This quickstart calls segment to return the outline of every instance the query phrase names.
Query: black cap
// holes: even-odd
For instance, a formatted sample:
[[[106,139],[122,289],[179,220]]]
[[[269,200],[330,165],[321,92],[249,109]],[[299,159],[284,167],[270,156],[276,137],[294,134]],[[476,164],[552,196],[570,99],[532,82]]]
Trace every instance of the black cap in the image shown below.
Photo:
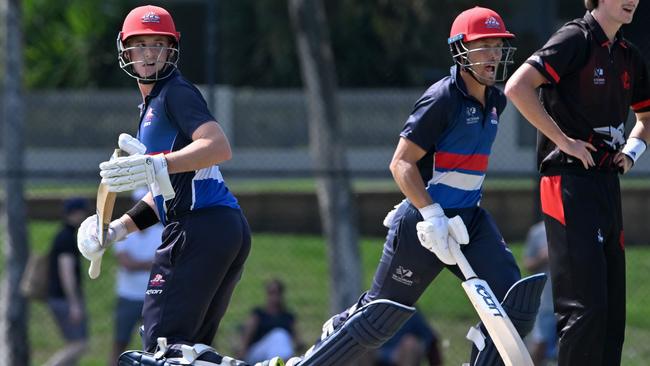
[[[63,204],[63,210],[66,215],[78,210],[82,210],[87,211],[88,209],[88,203],[86,199],[84,198],[78,197],[74,197],[72,198],[66,199]]]

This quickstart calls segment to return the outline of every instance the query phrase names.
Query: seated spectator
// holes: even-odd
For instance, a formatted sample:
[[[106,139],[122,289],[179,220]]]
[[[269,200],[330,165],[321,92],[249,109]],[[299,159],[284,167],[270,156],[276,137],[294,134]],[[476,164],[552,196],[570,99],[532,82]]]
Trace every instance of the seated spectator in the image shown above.
[[[376,353],[376,366],[419,366],[425,359],[428,365],[433,366],[442,365],[442,360],[441,353],[439,349],[438,338],[434,330],[429,326],[424,317],[418,310],[413,315],[396,334],[379,348]]]
[[[284,284],[279,280],[275,279],[268,282],[265,287],[266,291],[266,303],[264,307],[256,307],[252,311],[244,326],[241,343],[240,357],[251,364],[278,356],[282,358],[290,358],[295,352],[296,348],[300,348],[301,343],[298,337],[295,326],[295,316],[286,308],[284,298]]]

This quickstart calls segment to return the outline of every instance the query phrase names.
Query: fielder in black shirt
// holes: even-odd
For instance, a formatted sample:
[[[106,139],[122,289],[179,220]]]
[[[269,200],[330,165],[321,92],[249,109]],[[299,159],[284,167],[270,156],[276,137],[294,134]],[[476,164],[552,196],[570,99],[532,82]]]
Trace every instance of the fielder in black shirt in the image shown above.
[[[588,365],[620,365],[625,328],[625,259],[619,175],[629,171],[645,149],[650,137],[650,86],[647,67],[638,50],[621,35],[620,27],[631,22],[639,0],[585,0],[587,12],[583,18],[573,20],[562,27],[514,73],[506,86],[506,93],[528,121],[538,129],[538,163],[542,176],[540,186],[542,207],[549,245],[550,267],[559,340],[558,366]],[[631,107],[637,121],[629,137],[625,139],[625,124]]]

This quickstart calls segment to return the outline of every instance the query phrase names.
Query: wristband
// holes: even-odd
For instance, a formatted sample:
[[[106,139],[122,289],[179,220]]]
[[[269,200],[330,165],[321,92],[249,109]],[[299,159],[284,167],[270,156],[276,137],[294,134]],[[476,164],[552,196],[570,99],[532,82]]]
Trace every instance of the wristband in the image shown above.
[[[643,153],[646,149],[647,145],[645,141],[639,138],[635,137],[629,137],[625,145],[622,150],[622,153],[630,157],[633,163],[634,164]]]
[[[434,203],[434,204],[429,205],[419,209],[419,211],[423,218],[423,220],[427,220],[432,217],[435,216],[440,216],[444,215],[444,212],[441,207],[438,203]]]
[[[140,200],[129,210],[126,213],[133,221],[136,226],[139,230],[143,230],[159,222],[159,219],[152,207],[145,202]]]

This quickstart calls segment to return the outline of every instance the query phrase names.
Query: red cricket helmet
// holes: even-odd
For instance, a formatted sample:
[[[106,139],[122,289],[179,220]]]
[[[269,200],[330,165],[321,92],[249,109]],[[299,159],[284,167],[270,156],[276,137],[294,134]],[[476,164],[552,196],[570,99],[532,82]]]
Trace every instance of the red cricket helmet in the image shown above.
[[[148,5],[134,8],[125,18],[120,35],[120,40],[123,41],[132,36],[139,35],[163,35],[172,37],[178,44],[180,37],[180,33],[176,31],[174,22],[169,12],[161,7]]]
[[[456,17],[451,28],[448,43],[454,62],[463,70],[469,72],[471,76],[481,84],[490,85],[496,82],[504,81],[507,77],[508,73],[507,67],[513,64],[513,59],[516,48],[509,44],[508,40],[516,36],[507,30],[501,16],[493,10],[478,6],[464,11]],[[504,44],[502,47],[478,48],[469,49],[465,43],[487,38],[501,38]],[[499,50],[502,59],[495,61],[486,61],[480,62],[472,61],[470,55],[477,52],[492,51]],[[495,77],[490,79],[483,78],[477,73],[475,68],[491,64],[496,70]]]
[[[464,43],[484,38],[503,38],[510,39],[516,36],[508,31],[507,31],[504,23],[500,15],[494,11],[490,9],[477,6],[471,9],[466,10],[457,16],[452,25],[448,44],[461,39]]]
[[[157,6],[147,5],[135,8],[129,12],[124,21],[122,28],[117,37],[117,45],[119,65],[128,75],[136,79],[142,84],[152,83],[170,76],[177,67],[180,54],[180,49],[179,45],[180,37],[180,33],[176,31],[174,22],[169,12],[163,8]],[[143,76],[135,72],[134,65],[143,63],[143,60],[131,60],[129,56],[129,51],[137,48],[135,47],[126,47],[126,40],[132,36],[157,35],[170,37],[173,41],[171,47],[148,47],[155,48],[159,54],[159,58],[154,62],[165,65],[160,70],[151,75]]]

